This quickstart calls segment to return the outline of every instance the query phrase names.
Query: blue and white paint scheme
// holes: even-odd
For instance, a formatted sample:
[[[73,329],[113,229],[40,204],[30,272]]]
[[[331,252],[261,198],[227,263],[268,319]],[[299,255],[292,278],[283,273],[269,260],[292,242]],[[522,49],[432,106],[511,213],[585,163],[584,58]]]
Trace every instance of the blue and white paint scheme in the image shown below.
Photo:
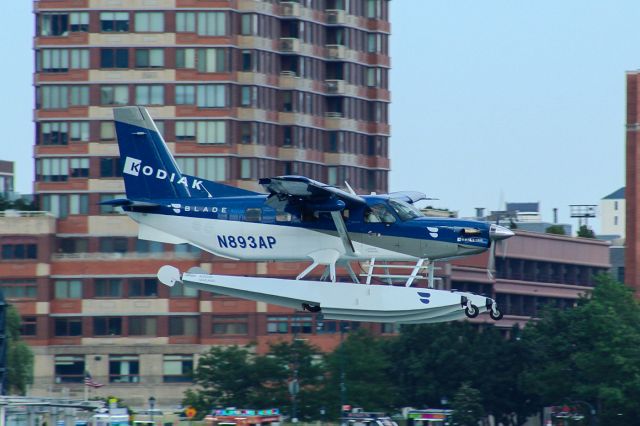
[[[105,202],[120,207],[139,224],[139,238],[173,244],[188,243],[222,257],[246,261],[310,261],[310,266],[296,278],[300,281],[317,266],[326,266],[324,278],[336,283],[336,265],[345,267],[355,283],[360,282],[351,267],[351,262],[367,262],[366,285],[374,278],[389,280],[405,276],[407,289],[417,279],[429,279],[429,287],[433,287],[433,261],[481,253],[495,246],[495,242],[512,236],[513,232],[499,225],[467,220],[424,217],[413,203],[427,198],[420,192],[399,192],[381,195],[359,195],[301,176],[283,176],[259,179],[266,193],[258,193],[187,175],[181,172],[147,110],[142,107],[114,108],[115,125],[123,170],[126,198]],[[412,297],[422,310],[437,306],[437,290],[428,289],[429,298],[418,294],[412,288]],[[416,263],[406,275],[393,275],[388,272],[393,266],[383,262],[410,261]],[[471,308],[476,297],[468,294],[457,294],[458,304],[471,316],[479,311]],[[494,318],[502,316],[489,298],[480,309],[489,310]],[[330,309],[320,302],[310,300],[302,302],[312,309],[322,307],[325,316]],[[175,281],[175,271],[168,275]],[[374,273],[381,268],[385,271],[381,274]]]

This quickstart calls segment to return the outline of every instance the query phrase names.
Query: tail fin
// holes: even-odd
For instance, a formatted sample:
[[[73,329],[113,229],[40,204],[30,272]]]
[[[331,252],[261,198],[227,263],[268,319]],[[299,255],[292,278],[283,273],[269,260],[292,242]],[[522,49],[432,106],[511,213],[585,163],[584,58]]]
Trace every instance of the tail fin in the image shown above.
[[[127,198],[131,200],[147,200],[157,198],[187,198],[191,197],[189,178],[183,177],[175,161],[151,117],[144,107],[120,107],[114,109],[115,128],[123,167],[123,175]]]

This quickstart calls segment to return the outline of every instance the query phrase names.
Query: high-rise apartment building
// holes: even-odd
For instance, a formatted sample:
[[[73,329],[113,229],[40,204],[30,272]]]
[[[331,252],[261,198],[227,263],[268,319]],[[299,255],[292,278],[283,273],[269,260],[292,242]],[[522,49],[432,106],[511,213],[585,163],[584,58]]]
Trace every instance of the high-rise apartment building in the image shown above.
[[[285,174],[300,174],[338,186],[347,180],[358,192],[387,191],[388,179],[389,31],[388,0],[35,0],[35,54],[37,67],[34,80],[36,94],[35,191],[40,207],[56,216],[53,224],[48,216],[15,219],[41,221],[48,234],[21,233],[13,247],[17,251],[3,286],[15,290],[24,317],[23,332],[36,351],[35,394],[80,393],[85,369],[107,386],[98,392],[124,395],[136,406],[154,394],[160,405],[177,403],[188,383],[195,356],[212,344],[243,344],[255,341],[263,351],[269,340],[298,333],[308,335],[311,341],[327,350],[339,342],[340,324],[310,315],[247,301],[161,286],[154,277],[158,267],[169,262],[185,270],[193,266],[224,273],[292,276],[300,265],[227,263],[191,248],[138,240],[135,223],[99,202],[121,196],[124,191],[112,118],[112,107],[123,105],[147,105],[183,172],[256,190],[257,178]]]

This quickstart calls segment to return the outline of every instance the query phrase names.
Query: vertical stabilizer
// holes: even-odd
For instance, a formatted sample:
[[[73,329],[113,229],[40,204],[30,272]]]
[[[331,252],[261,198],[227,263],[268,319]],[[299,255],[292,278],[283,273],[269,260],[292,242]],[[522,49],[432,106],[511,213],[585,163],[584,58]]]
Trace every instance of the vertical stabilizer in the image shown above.
[[[164,140],[145,107],[130,106],[114,108],[114,116],[116,133],[123,167],[123,175],[127,198],[133,200],[148,200],[156,198],[186,198],[191,197],[190,187],[193,179],[182,175]]]

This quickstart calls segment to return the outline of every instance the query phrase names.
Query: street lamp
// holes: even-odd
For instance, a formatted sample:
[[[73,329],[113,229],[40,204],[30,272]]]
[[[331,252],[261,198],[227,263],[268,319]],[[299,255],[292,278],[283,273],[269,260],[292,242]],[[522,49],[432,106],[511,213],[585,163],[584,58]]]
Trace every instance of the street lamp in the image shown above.
[[[152,424],[154,421],[154,409],[155,407],[156,399],[154,396],[150,396],[148,399],[148,401],[150,409],[150,417]]]

